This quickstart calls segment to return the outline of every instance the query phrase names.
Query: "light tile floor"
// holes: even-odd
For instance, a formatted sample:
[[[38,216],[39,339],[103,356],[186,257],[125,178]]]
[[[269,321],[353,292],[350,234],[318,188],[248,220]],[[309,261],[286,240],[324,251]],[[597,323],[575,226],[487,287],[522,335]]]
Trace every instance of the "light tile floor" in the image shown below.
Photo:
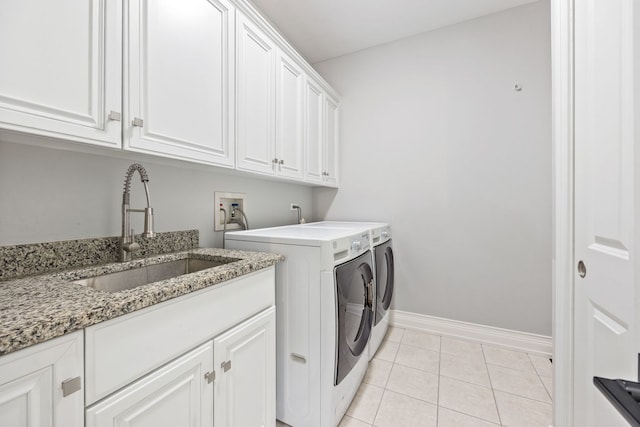
[[[547,357],[512,351],[504,348],[398,328],[390,327],[386,337],[371,363],[362,384],[339,427],[496,427],[548,427],[552,421],[552,365]]]

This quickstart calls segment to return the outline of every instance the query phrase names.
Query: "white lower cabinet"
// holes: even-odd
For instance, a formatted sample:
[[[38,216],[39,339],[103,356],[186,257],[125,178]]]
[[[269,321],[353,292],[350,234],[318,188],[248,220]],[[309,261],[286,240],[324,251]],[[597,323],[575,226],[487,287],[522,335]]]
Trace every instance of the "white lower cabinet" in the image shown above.
[[[228,281],[225,285],[208,288],[86,328],[86,427],[202,427],[242,427],[275,426],[275,268],[271,267]]]
[[[164,426],[201,427],[213,425],[213,386],[208,380],[213,371],[213,342],[208,342],[193,350],[131,385],[87,409],[86,427],[160,427]]]
[[[0,427],[69,427],[82,426],[84,417],[83,366],[83,335],[80,331],[1,357],[0,362]]]
[[[215,381],[214,394],[214,425],[228,427],[275,426],[275,307],[272,307],[214,339],[214,365],[219,372]]]
[[[86,427],[203,427],[207,426],[244,427],[275,426],[275,307],[271,307],[171,362],[87,409]]]

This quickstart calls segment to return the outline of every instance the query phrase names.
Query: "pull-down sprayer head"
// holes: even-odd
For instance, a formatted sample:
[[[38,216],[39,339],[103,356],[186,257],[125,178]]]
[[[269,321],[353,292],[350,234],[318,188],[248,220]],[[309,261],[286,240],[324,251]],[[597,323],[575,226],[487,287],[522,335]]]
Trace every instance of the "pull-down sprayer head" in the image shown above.
[[[155,237],[153,218],[153,209],[150,204],[150,197],[148,185],[149,179],[146,171],[142,165],[135,163],[128,168],[125,178],[122,205],[122,229],[120,259],[122,261],[129,261],[133,252],[139,250],[139,245],[135,242],[134,233],[130,226],[130,212],[136,212],[144,213],[145,218],[144,223],[144,231],[141,237],[150,238]],[[147,205],[145,209],[133,209],[129,208],[131,179],[136,170],[139,174],[145,190]]]
[[[132,177],[135,171],[138,171],[145,190],[146,199],[147,205],[143,212],[145,216],[143,237],[148,238],[155,237],[153,217],[153,209],[150,203],[150,195],[148,186],[149,178],[147,173],[144,167],[137,163],[130,165],[128,169],[125,177],[123,197],[123,205],[129,205],[130,199],[130,190]],[[137,210],[127,209],[130,211],[139,211]]]

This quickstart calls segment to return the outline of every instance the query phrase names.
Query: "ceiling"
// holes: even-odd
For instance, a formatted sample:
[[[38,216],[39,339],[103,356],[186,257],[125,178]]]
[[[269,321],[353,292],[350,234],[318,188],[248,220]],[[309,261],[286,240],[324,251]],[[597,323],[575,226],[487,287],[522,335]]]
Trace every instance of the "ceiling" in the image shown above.
[[[257,7],[281,32],[289,41],[310,63],[314,63],[431,30],[536,1],[538,0],[252,0]]]

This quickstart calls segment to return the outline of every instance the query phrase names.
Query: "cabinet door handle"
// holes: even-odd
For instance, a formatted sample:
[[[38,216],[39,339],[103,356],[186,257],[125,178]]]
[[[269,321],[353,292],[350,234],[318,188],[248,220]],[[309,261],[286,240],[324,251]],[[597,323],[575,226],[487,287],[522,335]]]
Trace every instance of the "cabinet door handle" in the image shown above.
[[[144,122],[143,119],[142,119],[135,117],[132,121],[132,125],[136,127],[143,127]]]
[[[108,115],[108,120],[113,121],[120,121],[121,119],[121,114],[118,112],[114,111],[110,111]]]
[[[226,361],[221,363],[221,368],[222,368],[224,372],[228,372],[231,368],[231,361]]]
[[[303,363],[306,363],[306,358],[303,356],[299,354],[295,353],[291,353],[291,357],[294,359],[299,361]]]
[[[82,385],[80,376],[68,379],[62,381],[61,385],[63,393],[63,397],[67,397],[69,395],[81,390]]]
[[[284,165],[284,160],[279,160],[279,164],[282,165]]]
[[[215,380],[215,371],[211,371],[204,374],[204,377],[209,385],[210,384]]]

